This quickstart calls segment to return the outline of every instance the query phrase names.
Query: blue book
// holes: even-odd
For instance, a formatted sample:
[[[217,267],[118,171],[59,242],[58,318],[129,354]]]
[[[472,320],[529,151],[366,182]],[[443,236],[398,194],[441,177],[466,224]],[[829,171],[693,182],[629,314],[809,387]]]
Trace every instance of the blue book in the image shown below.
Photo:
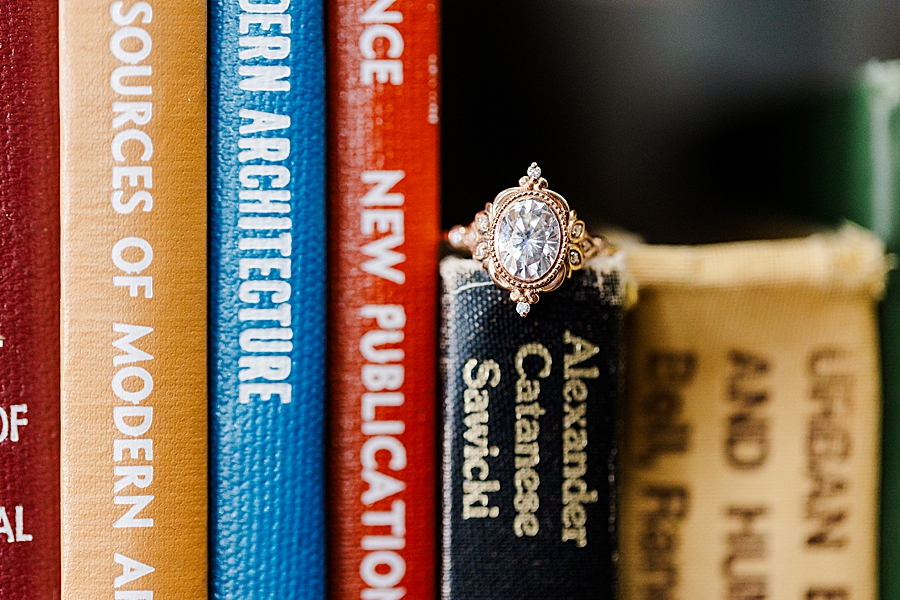
[[[325,580],[324,458],[325,176],[325,104],[323,6],[316,0],[213,0],[210,4],[209,76],[210,352],[210,598],[242,600],[323,599]]]

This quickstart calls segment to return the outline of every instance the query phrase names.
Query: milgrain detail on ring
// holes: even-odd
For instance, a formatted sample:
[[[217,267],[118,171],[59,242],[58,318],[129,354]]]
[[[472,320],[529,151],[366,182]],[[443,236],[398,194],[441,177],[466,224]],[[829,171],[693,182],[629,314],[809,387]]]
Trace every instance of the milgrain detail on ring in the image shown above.
[[[552,290],[559,286],[566,276],[564,250],[568,244],[568,223],[570,210],[562,197],[549,194],[539,189],[512,188],[500,193],[492,204],[490,228],[485,234],[484,242],[487,246],[489,253],[486,257],[487,268],[496,284],[512,292],[511,298],[515,301],[537,302],[537,292]],[[526,252],[542,258],[532,271],[536,276],[529,273],[529,262],[525,257]],[[523,228],[516,237],[515,229],[517,225]],[[524,214],[523,209],[528,209],[531,214]],[[534,301],[527,300],[533,294]],[[518,289],[520,293],[512,297]]]
[[[528,175],[519,179],[519,186],[504,190],[476,216],[470,226],[455,226],[448,234],[449,241],[456,248],[468,250],[488,271],[493,282],[510,292],[510,299],[517,303],[516,310],[523,317],[529,313],[531,305],[538,302],[540,293],[556,290],[575,271],[581,269],[587,259],[609,251],[603,239],[589,236],[585,226],[561,195],[550,190],[536,162],[528,168]]]

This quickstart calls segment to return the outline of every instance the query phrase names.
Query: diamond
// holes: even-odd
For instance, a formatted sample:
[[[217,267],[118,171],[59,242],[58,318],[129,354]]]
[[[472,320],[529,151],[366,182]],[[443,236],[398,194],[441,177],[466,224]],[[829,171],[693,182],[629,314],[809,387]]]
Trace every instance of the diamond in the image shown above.
[[[519,302],[516,306],[516,311],[520,316],[525,317],[530,311],[530,305],[525,302]]]
[[[572,236],[575,238],[581,238],[584,233],[584,224],[578,221],[574,226],[572,232]]]
[[[466,231],[464,227],[457,227],[450,231],[448,237],[451,244],[458,247],[462,245],[464,239],[465,231]]]
[[[512,276],[523,281],[535,281],[547,274],[555,264],[560,254],[561,246],[561,226],[556,214],[546,202],[536,197],[525,197],[512,203],[500,217],[495,240],[497,256],[504,269]]]
[[[527,175],[532,179],[536,180],[540,178],[542,173],[540,168],[538,167],[536,163],[532,163],[532,164],[527,170]]]

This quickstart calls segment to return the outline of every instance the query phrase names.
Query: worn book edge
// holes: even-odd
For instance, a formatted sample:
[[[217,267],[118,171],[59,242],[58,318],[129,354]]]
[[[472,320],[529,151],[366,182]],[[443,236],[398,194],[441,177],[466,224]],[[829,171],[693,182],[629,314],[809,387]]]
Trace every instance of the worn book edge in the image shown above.
[[[849,223],[838,230],[795,239],[725,243],[695,246],[635,245],[627,249],[627,268],[639,288],[676,288],[681,287],[730,289],[796,287],[813,288],[825,293],[864,293],[875,299],[881,298],[889,263],[884,253],[884,244],[870,232]]]
[[[628,303],[629,298],[626,289],[626,285],[615,286],[614,291],[604,287],[602,276],[606,275],[617,274],[620,282],[624,283],[628,280],[626,264],[626,256],[624,252],[618,252],[612,255],[595,257],[587,262],[583,271],[593,271],[598,275],[596,286],[602,298],[606,299],[610,305],[616,306]],[[455,278],[483,270],[482,264],[472,259],[466,259],[454,256],[448,256],[441,260],[440,271],[444,294],[455,295],[476,287],[496,285],[489,279],[483,282],[470,283],[459,285]]]

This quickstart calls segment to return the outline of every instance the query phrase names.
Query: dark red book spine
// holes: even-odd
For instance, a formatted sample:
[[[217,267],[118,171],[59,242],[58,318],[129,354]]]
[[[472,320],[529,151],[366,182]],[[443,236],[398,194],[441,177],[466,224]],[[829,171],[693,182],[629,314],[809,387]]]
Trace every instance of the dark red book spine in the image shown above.
[[[58,6],[56,0],[4,0],[0,2],[0,113],[4,122],[0,128],[0,597],[4,600],[52,600],[60,597],[59,426],[59,127],[58,104]]]
[[[435,377],[437,254],[439,237],[438,166],[438,3],[384,0],[328,0],[330,117],[329,232],[329,355],[330,417],[328,577],[330,599],[381,600],[434,597],[436,536],[435,507]],[[313,257],[305,268],[317,268]]]

